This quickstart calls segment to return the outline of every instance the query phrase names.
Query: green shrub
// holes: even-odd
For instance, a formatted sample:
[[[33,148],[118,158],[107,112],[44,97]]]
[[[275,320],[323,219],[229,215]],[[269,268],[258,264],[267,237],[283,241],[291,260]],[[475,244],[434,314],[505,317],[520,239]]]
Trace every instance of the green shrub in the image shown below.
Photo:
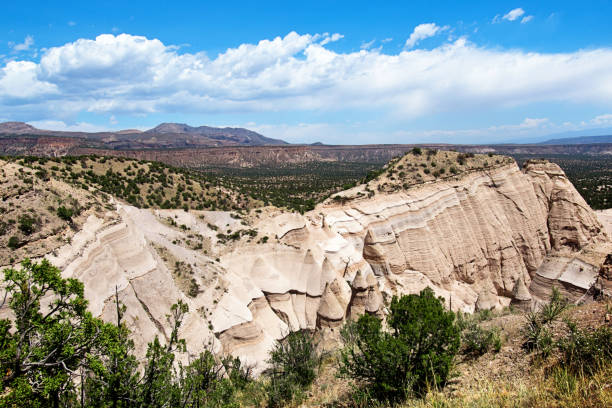
[[[270,380],[267,389],[269,407],[281,407],[285,402],[300,398],[302,392],[310,386],[314,380],[321,360],[316,350],[316,345],[311,334],[303,331],[290,333],[284,340],[277,342],[271,353],[268,362],[270,366],[268,373]]]
[[[411,151],[412,154],[416,156],[421,155],[422,153],[422,149],[418,147],[414,147]]]
[[[343,330],[344,335],[351,334],[351,338],[342,352],[340,372],[343,376],[367,383],[376,398],[384,400],[402,400],[411,392],[422,395],[430,388],[436,388],[444,386],[448,378],[454,357],[459,349],[460,341],[460,330],[455,321],[455,313],[444,309],[442,297],[437,299],[430,288],[424,290],[418,295],[411,295],[393,298],[390,305],[390,312],[387,318],[389,330],[383,330],[381,321],[370,315],[364,315],[348,329]]]
[[[59,206],[56,212],[58,217],[66,221],[70,221],[72,218],[73,214],[73,210],[65,207],[63,206]]]
[[[19,238],[15,236],[11,236],[8,241],[7,246],[12,249],[17,249],[19,246],[20,242]]]
[[[33,217],[27,214],[23,214],[25,215],[20,216],[18,220],[19,226],[18,224],[18,228],[25,234],[28,235],[34,232],[35,226],[34,227],[35,220]]]
[[[522,330],[525,337],[523,346],[526,350],[539,352],[541,356],[546,357],[550,354],[554,346],[554,340],[550,328],[551,323],[557,320],[560,315],[568,306],[568,302],[560,293],[557,288],[553,288],[552,294],[550,300],[537,312],[531,312],[526,315],[526,322]]]
[[[458,313],[458,324],[461,330],[461,350],[463,354],[473,356],[480,356],[491,350],[498,352],[501,348],[501,339],[497,330],[491,329],[486,329],[481,327],[477,322],[487,319],[480,315],[466,316]]]
[[[541,319],[543,324],[547,324],[556,320],[563,311],[567,308],[569,304],[567,300],[561,294],[557,288],[553,288],[551,297],[549,301],[543,306],[539,312],[539,315]]]
[[[562,354],[562,364],[575,373],[592,375],[601,367],[602,363],[612,361],[612,330],[608,327],[602,326],[593,331],[589,331],[578,328],[574,322],[566,321],[569,331],[568,336],[558,342],[558,347]]]

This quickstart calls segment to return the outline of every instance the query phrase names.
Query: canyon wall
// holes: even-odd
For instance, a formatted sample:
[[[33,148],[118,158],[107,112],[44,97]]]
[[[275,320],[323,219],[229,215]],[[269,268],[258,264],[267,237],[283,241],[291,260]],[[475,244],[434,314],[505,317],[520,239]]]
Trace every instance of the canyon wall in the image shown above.
[[[239,356],[247,362],[262,365],[274,341],[297,329],[312,329],[334,337],[345,320],[367,312],[383,316],[385,303],[392,295],[414,293],[430,286],[454,310],[470,311],[516,305],[530,309],[546,299],[555,285],[574,300],[582,298],[596,278],[601,263],[610,249],[610,241],[596,217],[556,164],[531,162],[521,171],[514,162],[388,193],[368,194],[364,185],[343,192],[343,201],[329,200],[304,215],[267,208],[242,217],[224,212],[139,209],[116,202],[116,210],[104,218],[92,215],[70,243],[48,258],[63,270],[64,275],[82,279],[93,313],[112,320],[115,289],[128,311],[127,318],[135,336],[138,353],[143,353],[149,340],[168,335],[167,313],[176,299],[183,299],[190,308],[180,334],[187,339],[188,351],[195,354],[205,347]],[[237,239],[226,238],[237,231]]]

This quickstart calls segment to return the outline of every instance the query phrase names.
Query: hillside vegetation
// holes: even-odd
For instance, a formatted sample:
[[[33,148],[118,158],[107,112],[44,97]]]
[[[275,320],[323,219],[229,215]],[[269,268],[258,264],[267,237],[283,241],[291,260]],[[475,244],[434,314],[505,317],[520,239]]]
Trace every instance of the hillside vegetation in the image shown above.
[[[89,156],[72,157],[68,156],[59,158],[45,158],[29,157],[12,159],[18,164],[30,167],[43,179],[54,178],[87,190],[100,190],[137,207],[144,208],[182,209],[237,210],[246,210],[261,205],[248,196],[223,187],[219,178],[207,177],[200,173],[172,167],[161,163],[111,157]]]
[[[245,169],[223,168],[192,170],[174,167],[161,163],[114,157],[88,156],[47,158],[29,157],[8,157],[3,159],[32,169],[43,180],[54,178],[80,188],[102,191],[139,208],[181,209],[236,211],[242,212],[269,205],[301,212],[309,211],[331,194],[353,186],[361,180],[367,172],[378,167],[371,163],[322,163],[316,162],[290,167]]]
[[[514,162],[512,158],[505,156],[490,154],[461,153],[454,151],[441,151],[434,149],[423,149],[416,147],[409,152],[399,157],[394,158],[388,163],[380,168],[369,171],[364,178],[358,181],[362,184],[355,189],[344,191],[332,196],[333,201],[343,203],[354,198],[368,198],[378,193],[391,193],[409,189],[416,186],[436,181],[456,179],[462,175],[476,171],[485,171],[492,168],[510,164]]]
[[[30,168],[0,160],[0,195],[2,200],[0,204],[0,260],[12,262],[28,257],[42,256],[69,242],[74,233],[80,228],[89,215],[95,214],[103,218],[106,210],[111,208],[108,195],[96,190],[89,191],[78,188],[54,178],[50,178],[46,172],[39,169]]]
[[[499,166],[512,163],[513,159],[506,156],[487,154],[462,153],[454,151],[441,151],[434,149],[413,148],[410,152],[389,162],[381,175],[371,182],[368,180],[371,176],[366,179],[369,188],[373,187],[377,190],[387,192],[410,188],[412,186],[429,182],[451,178],[474,171],[480,171]]]
[[[526,313],[511,309],[495,312],[486,310],[474,315],[456,314],[443,308],[443,298],[436,298],[430,289],[392,300],[385,323],[367,314],[345,324],[341,331],[344,343],[339,350],[322,353],[314,336],[306,332],[295,332],[276,344],[270,354],[269,369],[258,378],[253,377],[251,369],[235,358],[215,356],[209,350],[185,360],[185,341],[179,333],[189,306],[179,300],[166,315],[172,329],[165,341],[156,338],[149,343],[146,358],[140,361],[134,355],[134,345],[124,321],[126,307],[115,297],[116,322],[105,323],[88,312],[82,283],[75,279],[62,279],[60,272],[46,261],[35,263],[25,260],[19,269],[4,269],[3,286],[6,306],[15,316],[14,320],[0,318],[0,369],[4,374],[1,380],[0,407],[175,407],[362,407],[603,407],[612,405],[612,329],[609,322],[612,304],[603,302],[573,307],[556,291],[539,312]],[[51,310],[42,304],[51,300]]]
[[[367,173],[381,167],[384,163],[336,162],[310,162],[288,166],[267,166],[251,168],[216,167],[203,170],[207,174],[221,179],[224,185],[245,195],[252,197],[266,205],[272,205],[280,208],[284,207],[301,212],[312,210],[317,203],[321,202],[334,193],[353,187],[363,179]]]

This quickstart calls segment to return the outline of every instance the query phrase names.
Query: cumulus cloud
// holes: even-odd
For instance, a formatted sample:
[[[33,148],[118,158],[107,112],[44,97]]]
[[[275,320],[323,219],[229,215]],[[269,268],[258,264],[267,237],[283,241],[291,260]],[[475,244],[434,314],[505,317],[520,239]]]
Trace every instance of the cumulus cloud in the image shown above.
[[[9,43],[9,46],[11,46],[13,50],[18,52],[20,51],[24,51],[29,50],[32,45],[34,44],[34,40],[33,36],[29,35],[28,34],[25,38],[23,43],[13,44],[15,43]]]
[[[510,21],[514,21],[516,20],[525,14],[525,11],[521,8],[515,8],[503,16],[502,19]]]
[[[355,52],[338,52],[328,49],[323,42],[342,36],[290,33],[285,36],[230,48],[212,58],[203,52],[182,54],[178,48],[154,39],[126,34],[116,35],[105,34],[92,39],[83,39],[46,50],[38,61],[11,61],[0,67],[0,110],[5,117],[68,118],[84,111],[109,115],[161,113],[239,113],[247,111],[384,110],[404,119],[447,111],[479,111],[483,108],[506,108],[541,102],[587,103],[604,107],[612,106],[612,50],[604,48],[564,53],[543,53],[483,48],[462,39],[428,50],[423,49],[405,50],[392,54],[363,49]]]
[[[425,23],[416,26],[410,36],[406,41],[405,45],[409,48],[413,48],[417,43],[424,39],[429,38],[434,36],[440,32],[445,30],[449,27],[441,27],[434,23]]]
[[[28,61],[10,61],[4,67],[0,69],[0,107],[3,100],[12,101],[9,103],[15,103],[14,99],[20,99],[24,100],[57,93],[58,89],[56,85],[39,79],[38,76],[38,67],[36,63]]]

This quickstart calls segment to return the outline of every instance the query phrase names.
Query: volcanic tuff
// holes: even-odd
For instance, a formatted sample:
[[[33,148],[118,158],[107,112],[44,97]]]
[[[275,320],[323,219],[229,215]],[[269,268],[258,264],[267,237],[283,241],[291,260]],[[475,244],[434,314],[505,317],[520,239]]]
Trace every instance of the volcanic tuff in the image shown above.
[[[345,319],[364,313],[383,315],[383,306],[393,294],[414,293],[430,285],[453,310],[473,311],[515,304],[529,309],[547,298],[553,285],[561,288],[573,301],[583,296],[597,277],[598,268],[612,248],[603,227],[557,165],[544,162],[529,162],[521,172],[515,162],[506,160],[475,170],[403,188],[384,189],[388,174],[347,191],[303,215],[269,207],[242,217],[228,212],[140,209],[117,202],[105,216],[93,212],[70,242],[47,256],[66,275],[83,280],[93,313],[112,320],[114,309],[112,298],[117,287],[121,301],[127,306],[127,318],[134,332],[138,351],[143,354],[147,343],[156,335],[167,336],[166,315],[173,302],[182,298],[190,307],[181,333],[193,354],[210,344],[219,352],[233,353],[253,363],[262,363],[275,340],[293,330],[313,329],[332,339]],[[405,165],[409,157],[404,157],[393,166]]]

